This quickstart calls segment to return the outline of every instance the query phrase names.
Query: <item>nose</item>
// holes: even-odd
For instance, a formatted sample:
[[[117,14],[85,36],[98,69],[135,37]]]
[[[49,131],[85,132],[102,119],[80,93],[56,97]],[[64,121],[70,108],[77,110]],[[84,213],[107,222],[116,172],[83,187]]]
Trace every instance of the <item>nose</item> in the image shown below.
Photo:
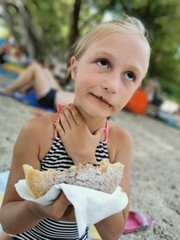
[[[111,94],[115,94],[118,90],[120,86],[120,75],[118,74],[111,74],[113,75],[110,75],[107,77],[108,78],[104,80],[102,86],[105,91]]]

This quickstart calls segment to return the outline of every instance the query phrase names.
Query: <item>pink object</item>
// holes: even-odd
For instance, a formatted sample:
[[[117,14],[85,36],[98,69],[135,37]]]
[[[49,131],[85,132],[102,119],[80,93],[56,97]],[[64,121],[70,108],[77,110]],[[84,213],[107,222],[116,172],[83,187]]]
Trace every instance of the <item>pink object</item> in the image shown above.
[[[123,233],[125,234],[134,232],[139,231],[146,230],[152,226],[152,220],[147,214],[141,213],[130,211],[129,214],[128,219],[125,225],[124,231]]]

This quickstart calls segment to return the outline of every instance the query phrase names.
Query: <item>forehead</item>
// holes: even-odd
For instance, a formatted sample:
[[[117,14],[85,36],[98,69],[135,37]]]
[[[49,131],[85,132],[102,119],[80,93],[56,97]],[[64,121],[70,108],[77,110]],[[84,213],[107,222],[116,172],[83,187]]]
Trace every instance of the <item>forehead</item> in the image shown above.
[[[119,62],[119,64],[130,65],[134,65],[132,64],[138,65],[145,70],[146,73],[149,64],[150,50],[148,43],[139,35],[137,34],[124,33],[114,32],[99,39],[92,44],[90,46],[86,51],[84,55],[86,57],[103,53],[104,54],[111,57],[111,59]]]
[[[128,50],[129,47],[134,48],[134,50],[138,50],[143,48],[145,50],[148,52],[150,51],[150,48],[147,42],[138,34],[133,33],[129,33],[113,32],[97,39],[92,43],[90,45],[88,49],[86,50],[100,47],[111,48],[109,49],[118,48],[121,52],[123,47],[125,49],[123,50]]]

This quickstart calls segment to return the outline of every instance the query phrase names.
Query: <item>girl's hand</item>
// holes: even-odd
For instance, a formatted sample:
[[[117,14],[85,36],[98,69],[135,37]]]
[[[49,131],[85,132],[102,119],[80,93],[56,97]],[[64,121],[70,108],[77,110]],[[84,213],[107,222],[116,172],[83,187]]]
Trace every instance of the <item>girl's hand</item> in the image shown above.
[[[79,164],[80,163],[89,162],[96,163],[95,153],[96,149],[97,146],[100,140],[103,133],[104,128],[101,128],[97,130],[94,134],[92,134],[87,126],[84,121],[78,110],[74,105],[70,105],[69,107],[65,106],[64,105],[63,110],[60,117],[60,123],[56,121],[55,125],[64,145],[65,148],[68,154],[73,160],[75,165]]]
[[[69,201],[66,197],[64,193],[62,192],[58,198],[50,205],[47,205],[47,206],[36,204],[38,203],[31,202],[30,206],[31,210],[39,219],[50,218],[54,220],[58,221],[64,216],[65,218],[65,213],[68,208],[68,205],[69,207],[71,203]]]

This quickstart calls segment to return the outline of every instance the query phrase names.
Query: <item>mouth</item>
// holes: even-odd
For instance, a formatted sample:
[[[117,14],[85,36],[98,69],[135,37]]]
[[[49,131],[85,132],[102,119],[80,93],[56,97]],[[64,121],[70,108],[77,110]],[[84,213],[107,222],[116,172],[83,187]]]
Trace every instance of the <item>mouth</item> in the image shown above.
[[[93,95],[95,94],[91,93],[92,96],[101,102],[106,105],[110,108],[113,106],[105,99],[101,96]]]

